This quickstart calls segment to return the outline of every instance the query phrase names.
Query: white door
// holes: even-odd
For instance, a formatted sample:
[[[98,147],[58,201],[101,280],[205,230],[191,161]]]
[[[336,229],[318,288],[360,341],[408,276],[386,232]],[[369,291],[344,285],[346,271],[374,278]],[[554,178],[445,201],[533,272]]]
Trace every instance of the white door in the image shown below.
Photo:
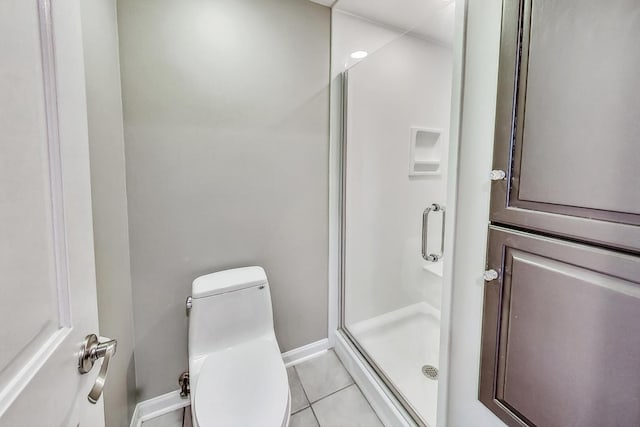
[[[92,226],[86,109],[79,0],[0,0],[0,360],[0,426],[102,426],[104,417],[102,403],[90,404],[87,396],[96,379],[100,362],[87,375],[81,375],[78,368],[78,354],[85,335],[98,332]]]

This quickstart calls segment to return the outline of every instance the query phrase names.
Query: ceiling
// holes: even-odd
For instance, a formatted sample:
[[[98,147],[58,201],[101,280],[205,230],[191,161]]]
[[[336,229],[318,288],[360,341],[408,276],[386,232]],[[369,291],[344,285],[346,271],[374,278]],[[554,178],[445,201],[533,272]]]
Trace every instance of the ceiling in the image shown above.
[[[410,31],[415,34],[449,46],[453,45],[454,15],[455,4],[453,0],[339,0],[332,6],[336,9],[362,17],[383,25],[403,31]],[[325,3],[333,3],[331,0]]]
[[[336,0],[309,0],[311,1],[328,7],[332,7]]]

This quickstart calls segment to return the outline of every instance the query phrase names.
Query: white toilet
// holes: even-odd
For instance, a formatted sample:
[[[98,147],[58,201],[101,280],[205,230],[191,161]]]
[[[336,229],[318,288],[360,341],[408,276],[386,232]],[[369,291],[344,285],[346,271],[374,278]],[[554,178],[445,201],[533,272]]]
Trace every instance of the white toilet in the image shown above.
[[[188,344],[192,418],[194,427],[288,427],[290,412],[290,396],[286,371],[274,333],[272,309],[269,286],[264,270],[260,267],[247,267],[212,273],[195,279],[192,285],[191,307],[189,315],[189,340]]]

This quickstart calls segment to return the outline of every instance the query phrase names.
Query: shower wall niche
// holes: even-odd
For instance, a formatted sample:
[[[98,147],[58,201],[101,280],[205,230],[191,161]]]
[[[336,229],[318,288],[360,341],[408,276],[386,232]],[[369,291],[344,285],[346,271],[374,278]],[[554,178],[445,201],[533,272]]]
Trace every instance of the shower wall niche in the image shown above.
[[[424,176],[435,176],[440,175],[440,169],[442,153],[442,130],[416,127],[411,127],[410,143],[409,176],[413,177]]]

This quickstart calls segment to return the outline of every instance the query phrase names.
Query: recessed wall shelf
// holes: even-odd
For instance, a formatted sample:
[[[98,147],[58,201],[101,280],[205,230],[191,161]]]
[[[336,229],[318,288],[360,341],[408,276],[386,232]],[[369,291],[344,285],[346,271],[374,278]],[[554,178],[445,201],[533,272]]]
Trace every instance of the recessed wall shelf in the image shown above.
[[[410,148],[409,176],[413,177],[420,176],[427,176],[440,175],[441,153],[441,137],[442,131],[438,129],[425,128],[419,127],[411,127]]]
[[[442,261],[438,261],[440,262],[424,264],[422,268],[423,268],[423,270],[428,272],[440,278],[444,277],[443,276],[443,273],[444,265]]]

